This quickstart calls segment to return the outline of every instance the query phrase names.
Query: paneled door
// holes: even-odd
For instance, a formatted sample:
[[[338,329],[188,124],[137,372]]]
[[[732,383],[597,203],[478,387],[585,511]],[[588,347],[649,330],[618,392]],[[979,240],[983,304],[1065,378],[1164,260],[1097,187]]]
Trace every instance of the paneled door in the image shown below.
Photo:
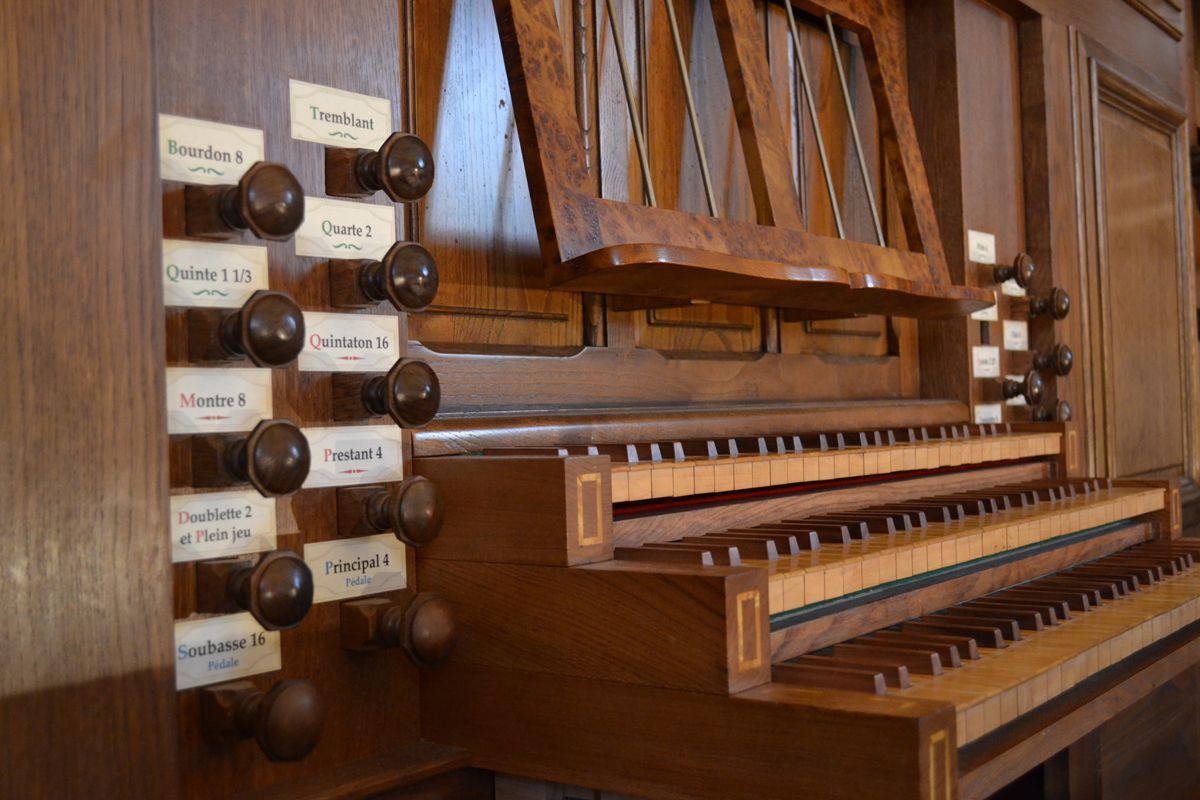
[[[1084,360],[1090,398],[1088,420],[1092,429],[1094,468],[1113,476],[1193,476],[1196,466],[1195,371],[1196,327],[1191,302],[1191,243],[1187,228],[1189,211],[1184,101],[1158,89],[1151,80],[1080,35],[1076,75],[1085,287],[1089,299],[1086,320],[1091,351]]]

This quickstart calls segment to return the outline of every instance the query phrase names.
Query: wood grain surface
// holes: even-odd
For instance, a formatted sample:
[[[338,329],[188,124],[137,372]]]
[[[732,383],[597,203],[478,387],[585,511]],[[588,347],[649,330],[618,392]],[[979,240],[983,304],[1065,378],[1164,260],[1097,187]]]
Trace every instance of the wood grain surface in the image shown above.
[[[7,275],[0,285],[0,326],[7,349],[0,361],[0,436],[6,455],[0,468],[0,604],[5,610],[0,632],[4,656],[0,689],[0,796],[29,798],[104,796],[173,797],[176,784],[169,555],[166,537],[167,513],[163,345],[151,25],[152,5],[142,0],[113,0],[80,7],[70,3],[0,3],[0,170],[6,185],[0,201],[0,235]],[[64,303],[62,290],[69,285],[78,300]]]

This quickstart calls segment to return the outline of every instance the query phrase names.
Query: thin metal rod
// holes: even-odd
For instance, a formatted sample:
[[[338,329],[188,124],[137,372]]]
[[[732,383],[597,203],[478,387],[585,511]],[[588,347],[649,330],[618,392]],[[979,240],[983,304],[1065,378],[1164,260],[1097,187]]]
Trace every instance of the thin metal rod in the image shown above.
[[[699,121],[677,21],[673,0],[664,0],[681,80],[685,91],[685,98],[692,132],[697,152],[709,213],[716,218],[720,216],[718,211]]]
[[[825,14],[825,20],[847,115],[850,129],[879,246],[886,246],[885,238],[870,177],[867,167],[854,111],[850,96],[839,45],[831,15]]]
[[[799,68],[802,87],[806,103],[812,122],[819,156],[839,238],[846,238],[836,193],[831,174],[809,81],[806,67],[800,47],[800,40],[790,0],[784,0],[785,7],[795,55]]]
[[[627,108],[630,118],[638,157],[644,184],[644,192],[649,206],[656,207],[657,203],[653,185],[640,116],[637,110],[631,81],[627,64],[621,31],[617,21],[613,0],[606,0],[606,4],[620,71],[622,77]]]

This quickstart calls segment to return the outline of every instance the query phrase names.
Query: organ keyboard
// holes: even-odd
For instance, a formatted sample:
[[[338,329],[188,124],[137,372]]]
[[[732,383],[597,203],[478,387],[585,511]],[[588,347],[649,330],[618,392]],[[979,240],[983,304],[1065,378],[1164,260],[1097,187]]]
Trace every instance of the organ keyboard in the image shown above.
[[[1061,433],[1008,423],[1003,425],[955,425],[876,430],[658,442],[606,446],[584,445],[554,448],[564,454],[608,455],[613,462],[611,477],[614,503],[742,490],[806,482],[832,480],[1057,455],[1061,450]],[[486,452],[534,452],[494,448]]]
[[[972,797],[1014,769],[1006,738],[1019,722],[1054,736],[1066,723],[1047,709],[1099,682],[1120,683],[1122,666],[1143,651],[1188,640],[1200,613],[1199,547],[1180,543],[1176,490],[1167,482],[1068,477],[1063,469],[1061,424],[953,425],[626,444],[609,443],[484,448],[477,454],[417,458],[416,472],[436,482],[447,500],[443,534],[420,551],[420,581],[453,601],[464,632],[451,663],[423,689],[435,734],[468,747],[489,768],[585,785],[596,763],[590,748],[615,748],[628,771],[616,787],[644,796],[774,797],[822,786],[823,795],[852,796],[855,786],[830,789],[869,729],[880,774],[907,774],[896,797]],[[712,762],[738,774],[725,782],[700,767]],[[650,764],[622,743],[632,739],[660,760]],[[983,758],[972,749],[986,745],[1001,754]],[[693,756],[679,758],[681,739]]]
[[[950,701],[955,704],[957,741],[969,743],[1068,690],[1085,679],[1200,619],[1200,581],[1194,569],[1200,545],[1157,541],[1129,548],[1071,569],[981,597],[824,650],[820,654],[795,657],[776,664],[771,675],[774,681],[884,694],[890,689],[900,697]]]

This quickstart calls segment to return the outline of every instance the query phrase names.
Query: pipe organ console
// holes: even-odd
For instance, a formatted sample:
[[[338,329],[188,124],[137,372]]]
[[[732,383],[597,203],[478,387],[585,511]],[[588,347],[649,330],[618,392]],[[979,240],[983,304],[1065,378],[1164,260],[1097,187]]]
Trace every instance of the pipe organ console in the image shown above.
[[[3,2],[0,86],[0,221],[9,258],[4,303],[0,576],[5,651],[0,689],[0,797],[588,799],[1182,797],[1200,794],[1200,425],[1200,375],[1188,147],[1196,136],[1192,12],[1174,0],[492,0],[105,0],[82,7]]]

